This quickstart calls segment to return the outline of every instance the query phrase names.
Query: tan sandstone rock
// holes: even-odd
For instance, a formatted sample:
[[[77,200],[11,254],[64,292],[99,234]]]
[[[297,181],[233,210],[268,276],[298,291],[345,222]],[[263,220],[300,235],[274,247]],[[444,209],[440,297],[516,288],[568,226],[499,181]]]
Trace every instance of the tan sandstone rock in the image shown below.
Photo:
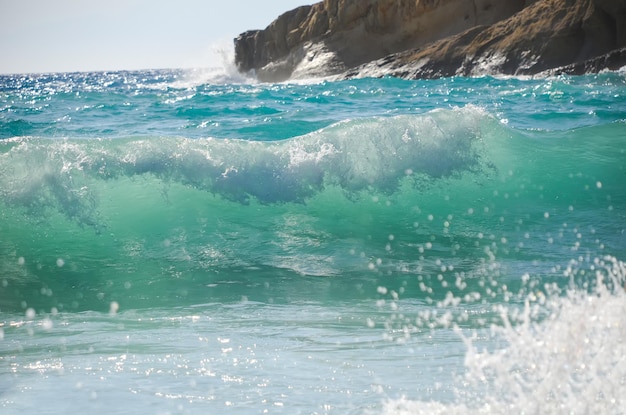
[[[416,48],[460,32],[477,25],[489,25],[512,15],[524,7],[524,0],[326,0],[310,6],[303,6],[280,16],[265,29],[243,33],[235,41],[235,59],[239,69],[244,72],[255,70],[259,79],[272,81],[285,79],[295,76],[311,76],[338,73],[385,56],[412,48]]]
[[[574,72],[618,67],[625,64],[626,32],[626,0],[326,0],[310,6],[304,6],[283,14],[263,30],[246,32],[235,39],[236,63],[241,71],[254,70],[261,81],[280,81],[290,78],[333,75],[343,73],[343,77],[388,75],[409,78],[427,78],[458,75],[505,74],[533,74],[567,66]]]
[[[626,0],[538,0],[520,12],[491,26],[475,27],[467,31],[431,44],[423,48],[388,57],[388,64],[376,65],[378,71],[384,70],[388,75],[409,78],[427,78],[458,75],[509,74],[535,74],[568,65],[579,70],[570,71],[577,74],[587,61],[595,61],[595,65],[587,64],[587,70],[616,69],[625,64],[619,50],[625,47],[624,28],[626,24]],[[366,73],[369,69],[363,68],[354,72]]]

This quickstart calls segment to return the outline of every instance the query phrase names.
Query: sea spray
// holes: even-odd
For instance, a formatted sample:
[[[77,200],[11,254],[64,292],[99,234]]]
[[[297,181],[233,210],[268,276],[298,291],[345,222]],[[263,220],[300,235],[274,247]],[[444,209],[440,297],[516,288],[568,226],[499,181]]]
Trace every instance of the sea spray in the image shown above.
[[[456,399],[450,404],[411,401],[405,398],[387,402],[383,413],[406,414],[465,413],[498,414],[512,412],[516,413],[577,414],[598,413],[621,414],[625,404],[623,393],[626,383],[626,364],[624,360],[626,335],[625,302],[626,264],[613,257],[603,257],[584,264],[585,268],[574,268],[573,273],[589,273],[588,284],[582,287],[574,283],[563,288],[548,284],[544,287],[535,287],[522,297],[523,305],[516,301],[494,305],[490,316],[500,315],[489,324],[490,328],[463,328],[467,323],[465,319],[434,319],[428,314],[426,322],[432,327],[453,325],[466,346],[465,361],[466,372],[457,378],[455,390]]]

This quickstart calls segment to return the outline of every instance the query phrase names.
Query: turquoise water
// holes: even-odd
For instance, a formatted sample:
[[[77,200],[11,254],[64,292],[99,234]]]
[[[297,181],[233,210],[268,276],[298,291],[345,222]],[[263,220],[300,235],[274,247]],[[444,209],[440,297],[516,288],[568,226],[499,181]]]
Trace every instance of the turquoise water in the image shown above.
[[[626,76],[621,72],[575,77],[531,79],[482,77],[416,81],[381,79],[264,84],[197,71],[139,71],[127,72],[0,76],[0,407],[5,414],[86,411],[113,413],[268,413],[302,414],[461,413],[624,413],[626,382],[626,304],[624,296],[626,241]]]

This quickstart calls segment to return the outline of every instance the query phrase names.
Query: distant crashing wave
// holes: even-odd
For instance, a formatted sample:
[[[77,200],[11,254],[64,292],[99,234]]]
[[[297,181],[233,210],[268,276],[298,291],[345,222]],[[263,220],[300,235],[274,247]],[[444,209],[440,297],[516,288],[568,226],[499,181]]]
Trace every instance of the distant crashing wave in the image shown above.
[[[248,204],[252,198],[263,204],[294,202],[300,204],[329,185],[338,186],[348,193],[359,192],[368,189],[391,194],[406,176],[439,178],[486,168],[481,156],[481,130],[497,121],[476,107],[432,111],[424,115],[408,115],[345,121],[307,135],[277,142],[257,142],[242,140],[163,138],[104,139],[94,140],[70,139],[55,140],[25,137],[2,141],[0,157],[0,194],[7,205],[22,206],[32,210],[54,206],[66,216],[83,224],[93,225],[97,196],[94,186],[95,181],[110,181],[123,177],[151,175],[165,182],[178,182],[191,187],[216,194],[230,201]]]

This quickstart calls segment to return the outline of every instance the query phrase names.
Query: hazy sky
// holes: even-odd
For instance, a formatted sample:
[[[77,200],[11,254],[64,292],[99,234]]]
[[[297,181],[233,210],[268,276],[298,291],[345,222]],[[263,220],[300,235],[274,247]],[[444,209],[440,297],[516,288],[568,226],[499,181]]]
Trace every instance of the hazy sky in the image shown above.
[[[301,5],[312,4],[317,0],[114,0],[0,0],[0,73],[20,73],[131,69],[202,67],[220,66],[220,60],[215,48],[231,48],[233,38],[245,30],[265,28],[277,15]]]

